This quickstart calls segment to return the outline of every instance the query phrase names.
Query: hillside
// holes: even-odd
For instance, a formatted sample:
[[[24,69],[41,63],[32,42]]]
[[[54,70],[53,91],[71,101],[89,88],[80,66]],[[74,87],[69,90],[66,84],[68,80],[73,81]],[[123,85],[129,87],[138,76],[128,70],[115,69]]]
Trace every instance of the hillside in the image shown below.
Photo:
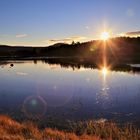
[[[109,40],[106,42],[100,41],[102,40],[97,40],[81,43],[74,43],[70,45],[68,44],[64,44],[62,43],[46,47],[29,47],[15,46],[17,47],[11,46],[5,46],[1,45],[0,48],[0,54],[1,58],[6,57],[7,59],[10,58],[19,59],[17,58],[37,57],[61,57],[82,58],[90,61],[94,61],[96,63],[101,63],[103,58],[102,58],[104,54],[104,48],[106,45],[106,55],[109,62],[118,63],[121,61],[123,63],[140,63],[140,37],[136,38],[123,37],[119,37],[117,38],[113,38]]]

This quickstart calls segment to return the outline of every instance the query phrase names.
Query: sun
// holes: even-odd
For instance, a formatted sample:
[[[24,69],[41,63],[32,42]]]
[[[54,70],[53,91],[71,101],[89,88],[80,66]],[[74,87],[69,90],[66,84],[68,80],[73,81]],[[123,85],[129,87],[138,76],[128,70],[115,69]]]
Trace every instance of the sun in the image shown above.
[[[109,39],[110,37],[110,36],[109,32],[104,31],[104,32],[101,33],[101,39],[105,41]]]

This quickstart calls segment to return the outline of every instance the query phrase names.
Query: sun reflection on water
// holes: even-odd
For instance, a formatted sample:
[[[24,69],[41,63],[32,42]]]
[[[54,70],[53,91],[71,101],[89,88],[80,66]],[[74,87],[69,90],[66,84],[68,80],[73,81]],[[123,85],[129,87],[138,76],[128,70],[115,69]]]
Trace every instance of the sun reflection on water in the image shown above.
[[[102,85],[103,83],[103,89],[102,87],[103,94],[104,96],[108,96],[108,90],[109,88],[107,82],[107,75],[109,74],[109,70],[105,65],[101,70],[102,75],[103,79],[102,83],[103,81]]]
[[[109,73],[109,68],[105,66],[101,68],[100,71],[101,77],[102,81],[101,79],[102,83],[101,90],[97,93],[97,97],[96,100],[98,104],[102,104],[105,108],[108,104],[109,102],[109,95],[110,97],[109,93],[109,89],[110,89],[107,82],[107,76]]]
[[[104,80],[105,80],[108,73],[108,71],[107,67],[103,67],[101,71],[102,71],[102,73]]]

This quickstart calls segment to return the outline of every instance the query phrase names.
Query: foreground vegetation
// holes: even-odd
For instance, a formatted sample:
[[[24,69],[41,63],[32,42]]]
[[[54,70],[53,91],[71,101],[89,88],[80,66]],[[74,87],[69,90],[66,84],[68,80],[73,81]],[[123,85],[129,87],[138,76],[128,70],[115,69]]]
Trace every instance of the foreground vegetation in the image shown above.
[[[0,116],[0,140],[23,140],[27,139],[34,140],[139,140],[140,138],[140,130],[138,129],[137,129],[131,125],[127,125],[123,127],[119,127],[114,123],[104,122],[100,121],[100,122],[91,121],[78,123],[79,124],[75,126],[75,131],[80,135],[77,135],[73,132],[67,132],[55,130],[49,129],[51,128],[46,128],[42,130],[40,129],[34,124],[30,122],[27,122],[19,123],[13,120],[7,116]]]

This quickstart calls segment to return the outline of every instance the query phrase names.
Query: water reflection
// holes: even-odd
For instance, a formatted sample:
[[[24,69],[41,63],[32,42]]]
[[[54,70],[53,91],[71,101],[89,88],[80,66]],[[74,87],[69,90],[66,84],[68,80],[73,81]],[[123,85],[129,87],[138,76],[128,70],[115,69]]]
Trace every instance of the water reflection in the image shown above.
[[[140,114],[140,108],[139,110],[140,102],[139,103],[140,95],[140,77],[139,73],[135,74],[128,72],[116,72],[114,69],[113,71],[105,67],[99,70],[95,67],[88,68],[81,65],[75,63],[70,64],[65,63],[59,63],[52,60],[44,61],[39,61],[35,64],[31,61],[10,62],[3,63],[4,68],[0,68],[0,114],[12,114],[12,116],[20,117],[25,118],[38,118],[42,117],[47,119],[50,118],[58,118],[62,120],[81,120],[101,118],[120,121],[132,121],[139,122]],[[11,68],[9,67],[12,62],[15,65]],[[87,64],[86,64],[88,66],[92,66]]]
[[[102,71],[103,81],[101,82],[103,82],[102,95],[105,99],[108,99],[109,97],[108,92],[109,88],[107,82],[107,74],[109,73],[109,69],[108,71],[107,67],[103,67]]]
[[[106,77],[108,73],[108,71],[107,67],[103,67],[101,71],[102,71],[102,75],[103,75],[104,82],[106,82]]]
[[[109,73],[109,69],[108,68],[104,66],[100,71],[99,69],[100,76],[101,74],[102,87],[100,92],[98,94],[97,92],[96,103],[99,104],[99,103],[102,104],[104,106],[106,105],[104,104],[108,101],[106,100],[109,100],[109,87],[107,81],[107,76]]]
[[[14,67],[14,65],[11,67],[11,64],[15,63],[19,64],[22,63],[22,64],[26,63],[26,65],[30,63],[34,63],[36,65],[40,65],[41,61],[42,63],[43,68],[45,65],[43,64],[49,64],[49,68],[51,66],[52,70],[54,68],[62,67],[60,68],[67,68],[67,70],[70,69],[74,71],[80,70],[80,71],[88,69],[86,68],[91,69],[100,69],[101,67],[95,64],[91,61],[92,62],[85,62],[84,60],[80,61],[82,60],[78,58],[77,59],[67,58],[52,58],[54,59],[48,58],[49,59],[45,58],[47,59],[37,60],[28,60],[12,61],[0,61],[0,65],[2,69],[3,68],[8,65],[10,69],[11,68]],[[138,73],[139,75],[140,71],[140,67],[130,64],[131,65],[125,64],[120,64],[116,65],[110,64],[111,65],[110,70],[117,71],[127,72],[134,73]],[[104,66],[106,67],[106,63]]]

